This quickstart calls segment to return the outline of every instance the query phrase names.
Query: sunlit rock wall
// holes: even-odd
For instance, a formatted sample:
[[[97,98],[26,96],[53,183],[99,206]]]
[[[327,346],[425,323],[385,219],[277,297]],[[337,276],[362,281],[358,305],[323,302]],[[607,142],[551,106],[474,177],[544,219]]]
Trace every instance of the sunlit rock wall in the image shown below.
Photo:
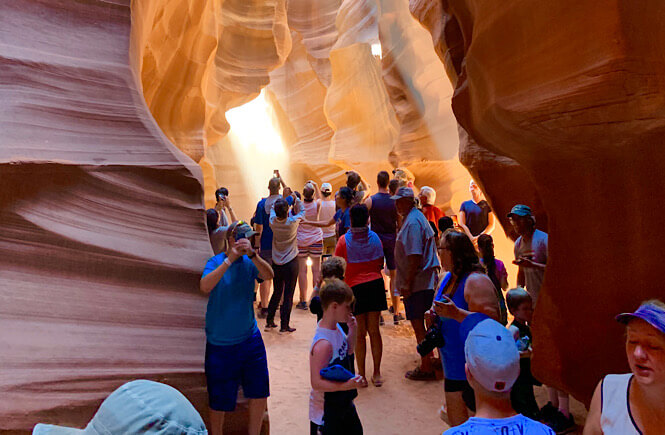
[[[633,309],[644,299],[663,296],[660,280],[661,233],[665,219],[652,195],[664,188],[662,135],[665,131],[665,60],[662,55],[665,31],[659,20],[665,12],[665,4],[657,0],[641,2],[639,6],[614,0],[601,5],[592,1],[527,2],[515,0],[495,3],[464,0],[438,2],[411,0],[412,11],[434,32],[434,41],[441,41],[441,26],[445,35],[438,49],[456,86],[452,107],[459,122],[481,148],[516,161],[535,186],[547,214],[550,237],[548,270],[535,315],[534,373],[545,382],[565,389],[586,402],[603,374],[627,371],[621,326],[612,320],[615,313]],[[491,191],[492,198],[511,194]]]
[[[198,294],[197,284],[202,266],[210,253],[202,212],[201,172],[198,166],[168,141],[151,116],[143,98],[131,38],[130,1],[13,1],[0,4],[0,225],[0,431],[22,433],[41,421],[83,426],[109,392],[129,379],[148,378],[172,384],[197,403],[204,403],[203,357],[204,347],[203,318],[205,299]]]

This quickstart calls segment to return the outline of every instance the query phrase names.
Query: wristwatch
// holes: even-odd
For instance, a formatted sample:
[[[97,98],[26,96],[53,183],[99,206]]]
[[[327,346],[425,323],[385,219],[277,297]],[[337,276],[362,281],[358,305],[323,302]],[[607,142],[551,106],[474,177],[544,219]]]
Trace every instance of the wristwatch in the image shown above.
[[[249,260],[250,259],[254,259],[256,256],[256,252],[253,252],[252,255],[248,255]]]

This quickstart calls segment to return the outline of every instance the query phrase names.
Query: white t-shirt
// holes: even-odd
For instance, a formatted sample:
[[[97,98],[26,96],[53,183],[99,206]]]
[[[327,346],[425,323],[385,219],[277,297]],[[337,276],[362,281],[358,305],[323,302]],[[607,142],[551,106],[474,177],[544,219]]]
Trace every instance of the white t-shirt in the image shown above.
[[[336,210],[336,205],[334,199],[328,200],[323,199],[321,202],[321,206],[319,214],[319,219],[322,221],[330,221],[335,214]],[[335,224],[323,228],[323,238],[331,237],[336,235],[335,228]]]
[[[337,330],[331,330],[317,326],[310,348],[310,354],[315,344],[321,340],[326,340],[331,343],[333,350],[329,365],[337,360],[342,360],[347,357],[348,347],[347,336],[337,323]],[[309,417],[311,421],[320,426],[323,425],[324,403],[324,392],[319,391],[312,389],[310,394],[309,411]]]
[[[444,435],[489,435],[493,434],[500,435],[519,435],[523,434],[534,435],[555,435],[554,431],[547,426],[543,424],[528,418],[520,414],[511,417],[500,419],[491,419],[472,417],[461,425],[452,428],[444,432]]]
[[[628,391],[633,374],[628,372],[628,374],[608,375],[602,381],[602,397],[600,422],[604,435],[636,435],[641,434],[636,427],[633,421],[628,401]]]

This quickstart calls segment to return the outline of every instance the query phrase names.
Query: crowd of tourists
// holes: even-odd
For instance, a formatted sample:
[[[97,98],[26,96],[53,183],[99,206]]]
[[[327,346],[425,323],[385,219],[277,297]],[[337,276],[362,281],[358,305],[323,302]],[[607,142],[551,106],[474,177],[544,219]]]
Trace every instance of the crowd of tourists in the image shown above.
[[[406,318],[414,332],[420,362],[404,376],[412,381],[433,381],[442,377],[445,401],[440,415],[452,427],[444,434],[561,434],[576,430],[566,393],[547,386],[549,402],[539,408],[533,387],[542,384],[531,374],[532,338],[530,324],[548,262],[548,234],[538,229],[530,206],[515,204],[507,217],[517,235],[512,261],[518,268],[517,287],[509,289],[506,265],[494,255],[495,216],[476,183],[469,183],[471,199],[463,203],[457,215],[447,216],[436,205],[436,191],[426,185],[418,190],[408,169],[378,172],[376,193],[369,195],[370,185],[355,172],[347,172],[347,182],[334,193],[330,183],[306,182],[301,192],[290,189],[276,170],[268,185],[269,195],[258,202],[253,218],[248,222],[236,219],[227,188],[216,190],[216,208],[207,210],[207,224],[214,256],[206,262],[199,289],[207,295],[205,369],[210,410],[209,425],[212,434],[222,434],[225,414],[235,410],[240,386],[248,403],[247,434],[259,435],[270,391],[266,350],[256,318],[265,319],[264,331],[292,335],[291,314],[296,286],[300,289],[295,308],[312,311],[317,323],[309,351],[311,389],[309,407],[310,434],[363,434],[363,427],[353,402],[361,388],[381,387],[386,381],[381,373],[383,312],[389,309],[395,326]],[[665,303],[653,300],[644,302],[635,312],[623,313],[615,318],[626,326],[626,353],[631,373],[606,376],[595,390],[584,430],[587,435],[642,434],[662,433],[665,422]],[[179,392],[162,384],[136,380],[121,387],[105,400],[88,427],[92,433],[207,433],[199,415]],[[67,433],[55,426],[37,425],[34,434]],[[372,370],[367,365],[367,336]],[[311,268],[311,296],[307,279]]]

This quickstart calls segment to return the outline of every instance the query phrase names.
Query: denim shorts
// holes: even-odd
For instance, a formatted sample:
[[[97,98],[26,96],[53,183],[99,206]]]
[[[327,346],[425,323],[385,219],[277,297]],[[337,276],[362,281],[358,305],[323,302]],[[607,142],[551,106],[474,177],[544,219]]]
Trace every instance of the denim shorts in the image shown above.
[[[241,343],[233,345],[216,345],[206,342],[205,369],[210,408],[217,411],[231,412],[235,410],[239,385],[243,388],[244,396],[251,399],[265,398],[269,396],[269,379],[266,352],[260,332],[257,330],[250,338]]]

